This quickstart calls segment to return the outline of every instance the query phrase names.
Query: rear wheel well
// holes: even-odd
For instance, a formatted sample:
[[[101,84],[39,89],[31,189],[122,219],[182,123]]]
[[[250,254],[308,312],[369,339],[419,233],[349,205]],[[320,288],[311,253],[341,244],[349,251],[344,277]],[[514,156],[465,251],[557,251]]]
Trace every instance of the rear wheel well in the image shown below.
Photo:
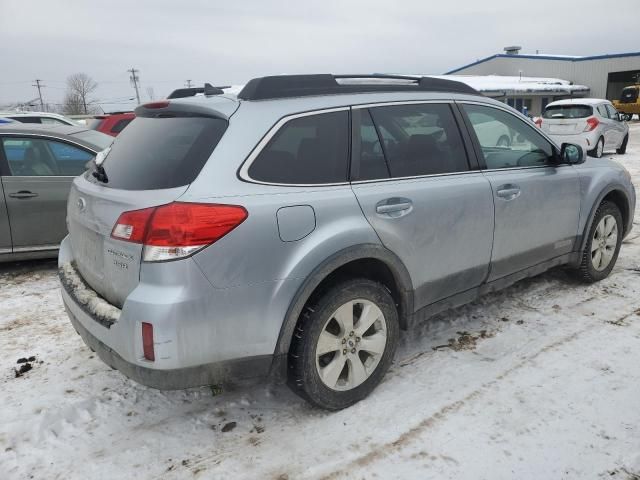
[[[629,214],[629,207],[627,199],[624,193],[618,190],[615,190],[610,192],[603,198],[602,202],[609,201],[615,204],[619,209],[621,213],[623,221],[623,236],[626,235],[628,226]]]
[[[383,285],[390,293],[396,305],[398,312],[400,326],[403,330],[407,328],[407,314],[406,309],[407,303],[403,297],[404,293],[401,288],[391,269],[381,260],[374,258],[363,258],[350,261],[334,270],[324,278],[311,294],[306,303],[312,303],[321,296],[334,285],[349,279],[358,278],[366,278],[377,282]]]

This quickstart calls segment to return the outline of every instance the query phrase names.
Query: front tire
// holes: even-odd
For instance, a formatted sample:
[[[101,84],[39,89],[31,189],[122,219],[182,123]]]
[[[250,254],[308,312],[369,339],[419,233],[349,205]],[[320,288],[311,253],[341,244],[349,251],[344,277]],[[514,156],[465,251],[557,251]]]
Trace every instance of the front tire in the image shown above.
[[[293,391],[314,405],[329,410],[341,410],[365,398],[381,381],[393,359],[399,336],[398,314],[395,303],[388,290],[381,284],[368,279],[353,279],[335,285],[309,303],[305,308],[296,327],[290,348],[288,382]]]
[[[617,154],[625,154],[629,136],[627,133],[624,138],[622,143],[620,147],[616,150]]]
[[[600,204],[595,214],[582,255],[582,260],[578,270],[580,278],[587,283],[594,283],[607,277],[615,265],[622,241],[623,227],[622,216],[618,207],[613,202],[605,201]]]
[[[590,155],[596,158],[601,158],[604,152],[604,138],[600,137],[595,147],[591,150],[589,152]]]

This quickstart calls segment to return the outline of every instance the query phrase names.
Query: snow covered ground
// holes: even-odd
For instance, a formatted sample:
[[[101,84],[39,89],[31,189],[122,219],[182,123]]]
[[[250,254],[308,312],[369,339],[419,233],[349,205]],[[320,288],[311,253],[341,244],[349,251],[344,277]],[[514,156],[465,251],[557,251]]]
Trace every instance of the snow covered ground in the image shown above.
[[[562,269],[553,271],[444,314],[405,334],[393,367],[371,397],[342,412],[328,413],[311,408],[282,386],[260,384],[215,395],[209,387],[165,393],[138,385],[102,363],[83,343],[68,321],[61,303],[55,261],[0,265],[0,479],[51,478],[135,479],[176,478],[288,479],[395,478],[490,479],[638,479],[640,474],[640,210],[636,215],[636,227],[625,242],[612,276],[600,283],[587,287],[572,280]],[[631,171],[640,190],[640,124],[633,122],[629,154],[615,158]],[[33,356],[32,369],[16,378],[17,359]],[[453,348],[438,348],[453,338],[458,339]]]

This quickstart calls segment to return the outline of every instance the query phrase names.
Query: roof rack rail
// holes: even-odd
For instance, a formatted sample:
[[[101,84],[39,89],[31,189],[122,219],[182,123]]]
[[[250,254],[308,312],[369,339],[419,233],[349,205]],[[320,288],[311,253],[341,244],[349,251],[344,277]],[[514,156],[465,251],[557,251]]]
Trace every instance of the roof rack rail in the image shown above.
[[[456,81],[438,78],[379,74],[352,74],[346,75],[314,74],[312,75],[284,75],[255,78],[247,83],[237,96],[243,100],[260,100],[333,94],[367,93],[374,92],[412,91],[425,91],[458,93],[480,95],[478,91],[464,83]]]
[[[217,95],[224,94],[223,88],[230,88],[227,86],[215,87],[208,83],[204,83],[204,87],[200,87],[182,88],[174,90],[167,98],[168,99],[184,98],[194,96],[199,93],[201,93],[207,96]]]

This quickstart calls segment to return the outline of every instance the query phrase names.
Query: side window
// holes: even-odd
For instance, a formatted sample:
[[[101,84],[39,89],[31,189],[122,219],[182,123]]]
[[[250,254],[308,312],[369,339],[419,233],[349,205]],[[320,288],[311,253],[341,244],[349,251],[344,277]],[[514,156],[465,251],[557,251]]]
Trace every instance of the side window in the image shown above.
[[[542,166],[553,163],[555,156],[553,146],[532,127],[519,118],[500,109],[464,103],[463,107],[469,119],[480,145],[487,169],[513,168],[531,166]]]
[[[255,159],[249,168],[249,176],[255,180],[273,183],[292,184],[321,184],[346,182],[348,177],[349,135],[349,116],[347,111],[315,114],[291,120],[281,127],[271,140]]]
[[[368,180],[389,178],[389,174],[384,155],[381,142],[368,110],[364,109],[361,112],[360,137],[360,156],[358,180]],[[387,139],[383,133],[383,138]]]
[[[37,124],[41,124],[41,119],[38,117],[18,116],[16,117],[9,117],[21,123]]]
[[[51,125],[67,125],[66,123],[60,120],[55,118],[45,117],[41,117],[41,122],[42,124]]]
[[[597,106],[597,109],[600,115],[605,118],[609,118],[609,114],[604,104],[601,104]]]
[[[76,176],[84,172],[86,162],[93,158],[92,154],[86,151],[62,142],[41,139],[19,138],[3,138],[2,143],[11,174],[15,176]]]
[[[608,104],[605,104],[606,108],[609,114],[609,118],[613,119],[617,119],[617,111],[612,105]]]
[[[469,169],[466,153],[458,127],[449,104],[416,104],[371,108],[372,118],[382,138],[382,153],[385,155],[390,173],[393,178],[449,173],[465,171]]]

